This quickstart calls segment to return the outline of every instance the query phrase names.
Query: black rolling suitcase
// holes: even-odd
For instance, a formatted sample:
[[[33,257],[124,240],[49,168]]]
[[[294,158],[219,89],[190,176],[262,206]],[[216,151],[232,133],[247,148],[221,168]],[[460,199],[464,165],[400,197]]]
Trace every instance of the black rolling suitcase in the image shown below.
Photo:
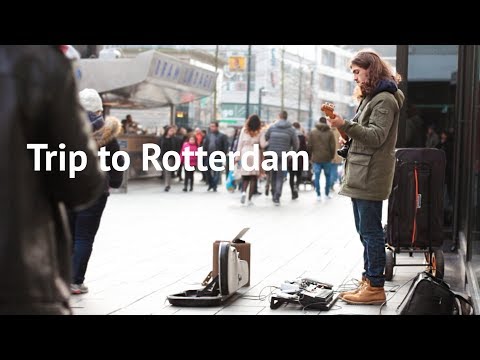
[[[412,253],[416,251],[426,253],[425,258],[437,277],[443,278],[443,253],[440,248],[443,243],[443,201],[445,170],[445,153],[441,150],[429,148],[402,148],[395,151],[396,163],[392,191],[389,198],[388,205],[387,247],[391,250],[391,253],[387,251],[387,261],[385,273],[387,281],[392,279],[395,262],[395,253],[399,253],[403,250]]]

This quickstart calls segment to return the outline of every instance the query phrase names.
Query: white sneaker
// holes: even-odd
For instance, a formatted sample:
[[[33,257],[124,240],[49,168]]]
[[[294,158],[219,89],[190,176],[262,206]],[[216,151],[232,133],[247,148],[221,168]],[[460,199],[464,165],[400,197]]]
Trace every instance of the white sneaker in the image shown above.
[[[83,283],[81,284],[71,284],[70,286],[71,294],[76,295],[87,293],[88,293],[89,289]]]
[[[326,195],[326,199],[332,199],[333,197],[329,194],[330,195]]]
[[[241,200],[241,204],[244,204],[246,200],[246,193],[244,192],[242,192],[241,198],[240,202]]]
[[[254,205],[253,201],[249,200],[247,204],[249,206],[253,206]]]
[[[322,196],[321,195],[317,195],[317,201],[321,202],[322,200]]]

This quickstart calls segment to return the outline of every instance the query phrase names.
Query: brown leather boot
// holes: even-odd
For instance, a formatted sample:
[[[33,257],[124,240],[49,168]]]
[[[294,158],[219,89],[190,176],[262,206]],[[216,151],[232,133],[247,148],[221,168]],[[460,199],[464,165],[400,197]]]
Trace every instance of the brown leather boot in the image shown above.
[[[343,296],[349,294],[355,294],[359,292],[366,284],[366,279],[363,275],[362,278],[357,288],[353,290],[342,292],[339,294],[339,298],[342,299],[343,299]]]
[[[365,285],[355,294],[347,294],[341,299],[350,304],[381,304],[386,301],[386,297],[384,287],[372,287],[368,279],[366,280],[366,285]]]

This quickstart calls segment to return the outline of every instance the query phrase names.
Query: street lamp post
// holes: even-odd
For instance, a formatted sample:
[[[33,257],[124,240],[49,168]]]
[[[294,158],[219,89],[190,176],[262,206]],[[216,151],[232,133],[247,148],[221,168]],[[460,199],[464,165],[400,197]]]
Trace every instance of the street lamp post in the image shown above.
[[[250,79],[251,73],[250,75],[251,69],[251,55],[252,45],[248,45],[248,50],[247,69],[247,85],[246,104],[246,118],[247,120],[250,114]]]
[[[313,123],[313,110],[312,105],[314,94],[314,68],[311,69],[310,78],[310,85],[309,104],[309,110],[308,127],[308,131],[310,131],[312,127]]]
[[[259,89],[258,100],[258,115],[261,120],[262,101],[262,97],[264,94],[264,87],[262,87]]]
[[[215,82],[214,94],[213,105],[213,121],[217,121],[217,86],[218,82],[216,80]],[[218,63],[219,49],[219,45],[216,45],[215,54],[215,73],[218,74]]]
[[[297,120],[300,124],[301,122],[301,108],[302,90],[302,85],[303,75],[302,62],[300,62],[299,74],[299,78],[298,97],[298,103],[297,116]]]

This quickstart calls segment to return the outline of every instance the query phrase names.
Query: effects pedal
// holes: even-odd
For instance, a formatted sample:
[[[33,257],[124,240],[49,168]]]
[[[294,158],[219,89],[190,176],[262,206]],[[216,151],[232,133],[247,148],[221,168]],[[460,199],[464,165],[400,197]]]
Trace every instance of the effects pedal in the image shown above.
[[[292,282],[285,282],[281,285],[280,290],[275,295],[271,297],[270,304],[270,309],[277,309],[284,304],[293,303],[301,306],[305,309],[311,309],[329,311],[337,299],[337,296],[334,296],[333,285],[325,282],[310,278],[303,278]]]
[[[329,310],[333,304],[334,296],[333,290],[330,289],[320,288],[313,289],[303,290],[299,293],[299,302],[302,306],[314,309],[325,310]]]
[[[316,279],[310,278],[302,278],[302,283],[304,283],[308,285],[315,285],[315,286],[327,289],[332,289],[333,287],[333,285],[329,283],[320,281]]]

